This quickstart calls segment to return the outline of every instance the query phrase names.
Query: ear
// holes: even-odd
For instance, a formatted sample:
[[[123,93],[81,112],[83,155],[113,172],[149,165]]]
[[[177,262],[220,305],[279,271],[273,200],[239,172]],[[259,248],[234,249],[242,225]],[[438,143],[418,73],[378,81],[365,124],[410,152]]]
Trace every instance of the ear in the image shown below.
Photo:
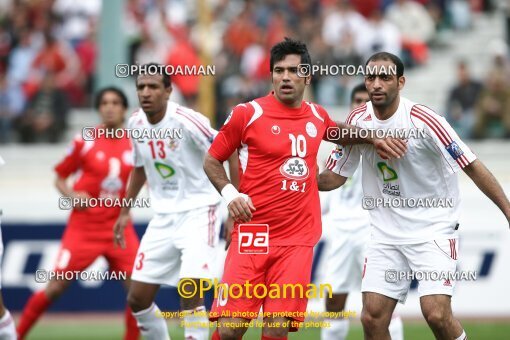
[[[398,87],[399,91],[402,90],[405,84],[405,80],[406,80],[404,76],[401,76],[398,81]]]
[[[305,85],[310,85],[311,81],[311,76],[307,76],[305,79]]]

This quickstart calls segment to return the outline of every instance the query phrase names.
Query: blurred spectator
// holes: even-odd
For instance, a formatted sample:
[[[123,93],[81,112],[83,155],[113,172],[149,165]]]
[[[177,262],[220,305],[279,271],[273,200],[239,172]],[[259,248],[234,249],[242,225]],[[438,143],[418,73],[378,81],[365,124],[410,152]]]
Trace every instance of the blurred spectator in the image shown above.
[[[466,62],[460,61],[457,66],[457,73],[458,83],[451,89],[448,100],[447,107],[447,119],[454,128],[461,138],[471,138],[475,121],[475,112],[474,112],[477,101],[482,90],[482,83],[472,79]]]
[[[357,52],[365,61],[373,54],[377,52],[384,51],[392,53],[398,56],[401,56],[401,35],[398,29],[395,25],[384,18],[380,10],[374,10],[371,15],[367,24],[357,28],[358,32],[357,34],[356,47]]]
[[[474,136],[475,138],[496,137],[503,137],[510,138],[510,67],[507,55],[507,47],[502,41],[496,40],[488,44],[487,49],[493,56],[492,63],[487,73],[484,87],[481,93],[476,106]]]
[[[402,43],[404,62],[409,66],[417,64],[423,64],[427,61],[428,55],[428,44],[433,37],[435,31],[434,22],[432,18],[423,5],[417,2],[409,0],[397,0],[393,4],[388,7],[386,14],[386,18],[398,27],[402,36]]]
[[[12,38],[8,31],[4,26],[4,25],[0,23],[0,72],[4,72],[5,71],[12,43]]]
[[[87,97],[87,98],[84,102],[88,105],[92,105],[92,98],[93,88],[95,67],[97,50],[95,41],[95,25],[91,23],[89,29],[87,36],[78,43],[76,47],[76,53],[80,63],[81,76],[83,77],[84,91]]]
[[[35,58],[30,73],[30,78],[25,87],[28,97],[31,97],[39,88],[45,74],[49,72],[54,74],[55,87],[65,91],[70,98],[71,103],[76,105],[82,103],[83,99],[83,91],[81,86],[84,82],[80,72],[80,63],[74,50],[64,41],[57,41],[49,31],[44,32],[44,46],[38,53]]]
[[[140,65],[147,64],[153,62],[160,64],[166,63],[166,58],[169,50],[168,46],[164,44],[160,44],[152,38],[147,29],[142,29],[141,42],[137,49],[135,53],[134,59],[135,63]]]
[[[53,12],[57,15],[60,20],[59,30],[60,34],[60,38],[67,40],[74,48],[89,35],[90,22],[94,20],[95,21],[99,14],[101,9],[101,0],[89,0],[85,1],[67,0],[56,0],[52,8]]]
[[[4,72],[0,72],[0,143],[5,143],[11,141],[11,132],[13,121],[22,108],[23,103],[23,99],[21,96],[21,92],[16,90],[16,88],[9,86],[8,79]]]
[[[40,89],[33,98],[24,114],[19,119],[17,126],[20,137],[20,141],[24,143],[43,142],[55,143],[59,141],[66,128],[67,116],[69,108],[66,96],[64,92],[55,86],[55,81],[56,77],[50,72],[43,77]]]
[[[259,36],[262,33],[256,25],[254,20],[253,5],[251,2],[246,2],[245,6],[241,13],[233,19],[226,31],[224,37],[224,46],[238,60],[242,55],[245,49],[249,46],[257,42]]]
[[[21,85],[28,80],[30,69],[37,52],[37,49],[33,45],[31,40],[32,38],[31,31],[25,28],[20,31],[18,38],[19,41],[17,46],[11,51],[8,66],[8,74],[9,80],[17,85]]]
[[[200,80],[200,76],[184,74],[180,74],[178,70],[185,70],[185,66],[189,66],[190,70],[194,65],[198,71],[201,62],[197,52],[189,40],[189,33],[187,27],[183,26],[178,29],[173,28],[175,43],[172,47],[166,58],[166,65],[171,65],[177,73],[171,76],[172,83],[176,86],[185,100],[188,107],[195,108],[197,103]]]

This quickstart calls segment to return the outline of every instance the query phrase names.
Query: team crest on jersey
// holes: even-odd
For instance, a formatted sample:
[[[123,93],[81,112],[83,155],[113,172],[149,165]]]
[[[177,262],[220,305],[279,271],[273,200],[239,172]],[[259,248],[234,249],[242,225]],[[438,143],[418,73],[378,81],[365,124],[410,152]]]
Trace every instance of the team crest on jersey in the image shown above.
[[[308,122],[306,125],[306,131],[309,136],[313,138],[317,136],[317,129],[313,123],[312,122]]]
[[[307,178],[309,174],[309,170],[305,160],[299,157],[293,157],[288,159],[284,162],[280,168],[281,174],[290,179],[297,180],[302,180]]]
[[[454,141],[447,146],[446,145],[446,149],[454,160],[456,160],[461,157],[464,153],[463,151],[458,145],[455,141]]]
[[[276,135],[280,134],[281,130],[279,126],[277,125],[273,125],[271,129],[271,132]]]
[[[168,146],[171,151],[175,151],[178,148],[179,144],[178,140],[174,138],[170,138],[168,142]]]

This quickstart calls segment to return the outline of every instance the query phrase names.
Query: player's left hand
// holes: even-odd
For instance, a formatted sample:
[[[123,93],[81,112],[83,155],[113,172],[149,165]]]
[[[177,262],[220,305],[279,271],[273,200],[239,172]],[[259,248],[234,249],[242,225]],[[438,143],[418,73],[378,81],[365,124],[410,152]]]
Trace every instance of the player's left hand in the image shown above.
[[[124,248],[125,250],[126,246],[124,235],[124,230],[127,225],[129,221],[129,215],[120,214],[116,222],[115,223],[113,230],[114,237],[113,242],[114,242],[114,246],[120,246],[123,250]]]
[[[384,159],[398,158],[403,157],[407,150],[407,142],[406,140],[389,137],[382,139],[375,139],[373,143],[379,156]]]
[[[226,221],[224,226],[223,233],[222,237],[225,238],[226,241],[225,250],[228,250],[228,248],[231,242],[231,235],[234,224],[234,222],[233,218],[229,215]]]

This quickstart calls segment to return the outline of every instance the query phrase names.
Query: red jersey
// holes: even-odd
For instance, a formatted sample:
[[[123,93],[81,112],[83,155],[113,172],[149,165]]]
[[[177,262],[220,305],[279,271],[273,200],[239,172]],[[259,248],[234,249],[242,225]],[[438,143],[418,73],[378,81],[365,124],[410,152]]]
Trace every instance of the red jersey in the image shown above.
[[[133,166],[132,147],[130,141],[127,137],[116,139],[103,136],[92,141],[84,141],[81,135],[77,135],[73,141],[64,159],[54,167],[56,172],[61,178],[66,178],[76,172],[77,178],[73,186],[74,191],[84,191],[94,198],[124,198],[128,179]],[[83,226],[108,223],[113,228],[112,222],[118,217],[121,207],[105,207],[99,206],[82,210],[73,210],[71,216],[72,220],[78,219],[84,222]],[[110,227],[107,232],[113,232]]]
[[[240,163],[240,191],[250,196],[256,209],[249,224],[269,224],[269,244],[278,246],[297,245],[315,246],[321,235],[321,213],[316,174],[317,170],[317,156],[321,140],[326,138],[327,127],[336,127],[336,123],[332,121],[326,111],[319,105],[303,101],[300,108],[290,108],[279,102],[273,94],[236,106],[213,142],[209,152],[211,156],[223,162],[238,148]],[[237,242],[237,224],[233,231],[232,240]]]

